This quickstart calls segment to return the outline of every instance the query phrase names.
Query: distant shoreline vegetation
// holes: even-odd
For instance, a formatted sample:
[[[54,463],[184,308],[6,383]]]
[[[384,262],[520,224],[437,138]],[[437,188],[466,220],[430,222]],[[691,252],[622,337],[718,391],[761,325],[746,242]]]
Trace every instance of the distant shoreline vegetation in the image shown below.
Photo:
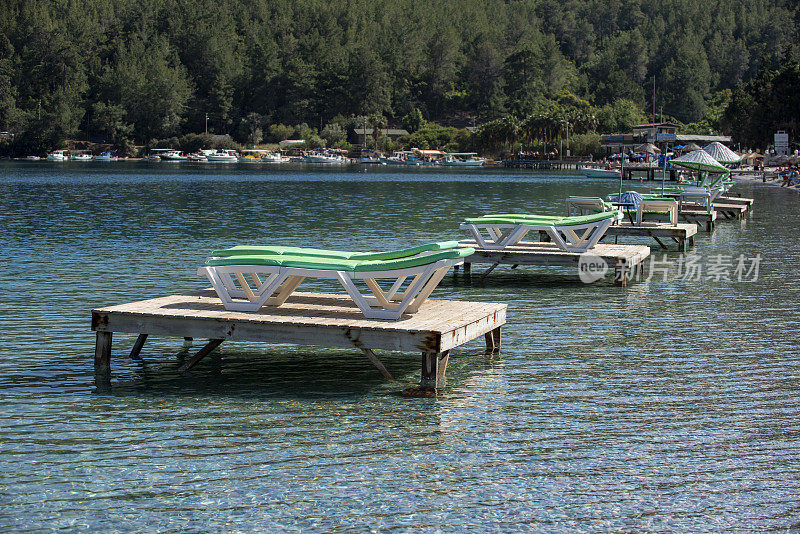
[[[599,134],[626,131],[634,124],[652,121],[654,85],[656,116],[683,124],[682,133],[726,133],[744,146],[765,147],[776,129],[787,130],[797,140],[800,105],[800,61],[797,49],[800,8],[794,1],[720,0],[713,7],[689,0],[542,0],[536,1],[470,0],[370,2],[366,0],[295,1],[243,0],[141,2],[100,0],[76,9],[74,4],[41,0],[7,0],[0,22],[0,130],[15,134],[0,138],[0,155],[42,154],[63,146],[67,138],[103,141],[122,153],[131,153],[135,145],[155,146],[171,142],[186,150],[209,139],[203,132],[223,137],[210,138],[213,146],[229,142],[245,147],[302,135],[309,145],[348,148],[360,143],[353,130],[364,127],[377,133],[366,140],[384,150],[412,146],[496,154],[509,149],[543,149],[568,138],[573,154],[590,154],[599,149]],[[380,138],[380,130],[401,125],[411,134],[404,139]]]

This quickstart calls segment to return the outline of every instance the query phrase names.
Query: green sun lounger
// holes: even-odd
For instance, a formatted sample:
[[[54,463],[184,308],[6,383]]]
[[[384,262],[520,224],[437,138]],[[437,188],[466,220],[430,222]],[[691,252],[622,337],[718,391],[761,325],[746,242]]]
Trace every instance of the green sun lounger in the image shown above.
[[[594,247],[604,235],[608,227],[623,218],[619,210],[612,210],[588,215],[563,217],[521,214],[498,214],[466,219],[459,228],[469,230],[475,239],[479,248],[489,250],[501,250],[520,243],[529,231],[542,231],[547,233],[552,241],[560,248],[567,252],[582,253]],[[488,240],[482,233],[488,234]]]
[[[464,258],[474,253],[474,248],[458,248],[458,242],[451,241],[392,251],[369,253],[295,247],[241,246],[216,251],[197,272],[208,278],[227,310],[255,312],[265,305],[278,306],[284,303],[306,277],[311,277],[338,280],[362,312],[368,318],[397,320],[405,313],[415,313],[452,266],[463,263]],[[354,283],[362,279],[373,296],[364,296]],[[379,279],[393,279],[391,287],[385,289],[378,283]],[[414,278],[404,287],[409,276]]]

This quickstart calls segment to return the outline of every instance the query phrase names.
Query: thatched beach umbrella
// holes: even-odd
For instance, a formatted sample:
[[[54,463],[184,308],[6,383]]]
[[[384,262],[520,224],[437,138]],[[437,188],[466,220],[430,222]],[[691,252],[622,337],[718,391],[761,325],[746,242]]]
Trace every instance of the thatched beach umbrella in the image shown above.
[[[645,143],[635,147],[634,150],[639,153],[644,153],[653,155],[662,151],[652,143]]]
[[[717,142],[713,142],[702,149],[719,162],[725,164],[732,164],[739,163],[743,158],[721,143]]]
[[[684,146],[683,151],[685,153],[701,150],[701,147],[694,143],[688,143],[690,144]]]

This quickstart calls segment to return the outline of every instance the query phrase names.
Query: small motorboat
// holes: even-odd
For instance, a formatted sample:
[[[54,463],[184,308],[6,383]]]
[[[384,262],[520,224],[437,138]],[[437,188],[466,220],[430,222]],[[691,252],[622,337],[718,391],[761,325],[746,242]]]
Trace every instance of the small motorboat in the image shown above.
[[[93,157],[93,160],[98,161],[106,161],[104,162],[117,161],[118,157],[113,155],[109,152],[102,152],[102,153]]]
[[[167,161],[186,161],[187,157],[182,152],[178,151],[169,151],[160,156],[162,160]]]
[[[236,151],[232,150],[219,149],[212,153],[211,153],[206,156],[207,161],[211,162],[215,162],[234,163],[238,162],[238,157]]]
[[[621,175],[620,171],[616,169],[602,169],[596,168],[582,167],[580,169],[587,178],[613,178],[620,179]]]
[[[78,154],[72,155],[70,159],[74,161],[90,161],[93,159],[91,154],[88,154],[84,153],[82,154]]]
[[[68,159],[68,157],[65,150],[55,150],[48,154],[46,159],[49,161],[64,161]]]

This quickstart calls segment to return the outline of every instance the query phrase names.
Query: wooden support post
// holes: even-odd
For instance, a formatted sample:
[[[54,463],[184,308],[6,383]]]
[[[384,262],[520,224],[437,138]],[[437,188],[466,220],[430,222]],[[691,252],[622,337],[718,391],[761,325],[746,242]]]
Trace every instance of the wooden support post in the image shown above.
[[[615,265],[614,282],[615,286],[627,287],[627,270],[625,262],[617,262]]]
[[[481,276],[479,281],[482,283],[485,279],[499,264],[499,262],[495,262],[497,263],[492,264]]]
[[[466,262],[462,265],[464,265],[464,270],[465,274],[471,274],[471,265],[473,265],[469,262]]]
[[[98,331],[96,334],[96,345],[94,361],[95,374],[110,374],[110,361],[112,342],[112,332]]]
[[[499,352],[501,344],[501,329],[502,328],[498,327],[485,334],[486,348],[486,354],[495,354]]]
[[[706,231],[710,233],[711,232],[713,232],[714,228],[714,223],[712,220],[708,220],[706,224]]]
[[[679,238],[678,245],[679,251],[685,253],[687,252],[687,239],[685,238]]]
[[[447,365],[449,358],[449,350],[441,352],[429,352],[427,351],[422,353],[422,368],[420,385],[420,389],[425,390],[434,390],[443,385]]]
[[[198,363],[206,356],[219,346],[223,341],[223,339],[212,339],[190,359],[177,370],[182,371],[188,371]]]
[[[139,355],[143,347],[148,336],[148,334],[139,334],[136,341],[133,346],[129,355],[129,359],[134,359],[141,360]]]
[[[377,368],[384,378],[390,380],[394,380],[394,379],[390,372],[386,368],[380,360],[374,353],[371,349],[364,348],[362,347],[361,349],[373,365]]]

